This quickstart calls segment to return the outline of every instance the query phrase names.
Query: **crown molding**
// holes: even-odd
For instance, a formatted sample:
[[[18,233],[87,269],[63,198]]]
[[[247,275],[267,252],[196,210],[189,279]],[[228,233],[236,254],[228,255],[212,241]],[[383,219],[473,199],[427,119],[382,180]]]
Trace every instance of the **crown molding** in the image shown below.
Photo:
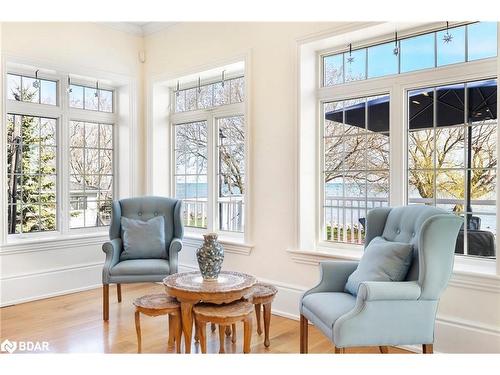
[[[97,24],[107,27],[130,34],[137,36],[144,37],[165,29],[170,27],[176,24],[176,22],[147,22],[143,23],[135,22],[97,22]]]

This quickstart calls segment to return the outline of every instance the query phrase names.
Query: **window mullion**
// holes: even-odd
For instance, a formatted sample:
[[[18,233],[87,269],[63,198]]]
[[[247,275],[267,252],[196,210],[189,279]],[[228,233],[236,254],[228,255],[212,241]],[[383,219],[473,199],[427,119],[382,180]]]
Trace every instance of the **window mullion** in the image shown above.
[[[208,222],[207,229],[211,232],[218,232],[217,221],[217,210],[216,208],[218,204],[217,183],[217,177],[216,160],[218,160],[217,151],[216,122],[216,118],[213,114],[206,117],[207,125],[207,160],[208,158],[207,173],[208,190],[207,199],[207,210]]]

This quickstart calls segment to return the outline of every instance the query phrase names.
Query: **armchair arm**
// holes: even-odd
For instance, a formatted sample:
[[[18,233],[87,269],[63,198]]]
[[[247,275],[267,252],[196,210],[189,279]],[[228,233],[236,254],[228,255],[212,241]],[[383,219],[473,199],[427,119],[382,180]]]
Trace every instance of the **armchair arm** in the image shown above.
[[[180,252],[182,248],[183,244],[182,245],[182,240],[174,237],[171,242],[169,248],[169,258],[170,274],[176,273],[178,269],[178,252]]]
[[[316,286],[305,292],[303,296],[313,293],[326,292],[343,292],[346,283],[348,278],[354,271],[357,267],[358,263],[357,261],[328,261],[326,262],[320,262],[320,281]]]
[[[392,282],[380,281],[368,281],[360,284],[357,297],[358,301],[407,300],[418,300],[421,294],[421,286],[415,281]]]
[[[102,245],[102,249],[106,256],[103,268],[103,283],[107,285],[109,278],[109,270],[119,262],[120,253],[122,246],[122,242],[121,238],[116,238],[106,242]]]

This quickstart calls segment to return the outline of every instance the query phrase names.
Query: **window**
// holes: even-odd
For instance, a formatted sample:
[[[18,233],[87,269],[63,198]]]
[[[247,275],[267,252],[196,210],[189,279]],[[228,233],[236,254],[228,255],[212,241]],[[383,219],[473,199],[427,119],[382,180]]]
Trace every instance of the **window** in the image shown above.
[[[173,189],[176,197],[183,200],[183,219],[186,226],[195,229],[233,233],[237,235],[244,233],[245,223],[244,215],[246,174],[245,163],[245,132],[244,102],[245,82],[243,76],[236,77],[178,90],[172,90],[172,106],[175,112],[172,116],[173,160]]]
[[[67,76],[35,77],[10,71],[7,75],[7,168],[7,234],[12,235],[26,235],[39,232],[65,232],[71,229],[109,225],[111,214],[111,202],[114,195],[113,173],[114,152],[113,141],[115,116],[113,112],[113,90],[97,89],[82,85],[66,85]],[[60,92],[68,95],[69,101],[59,99]],[[69,200],[68,208],[61,204],[61,197]],[[80,109],[93,109],[88,111],[80,111]]]
[[[175,112],[182,112],[206,109],[223,105],[230,104],[240,103],[244,101],[244,77],[239,77],[223,81],[220,81],[187,89],[177,90],[175,92]]]
[[[76,85],[70,85],[69,100],[69,104],[71,108],[88,110],[111,113],[113,112],[113,91],[109,90],[99,89],[92,87]]]
[[[301,48],[301,61],[308,67],[314,57],[321,68],[316,76],[310,72],[300,76],[307,88],[323,80],[313,96],[308,90],[299,90],[301,109],[299,130],[300,140],[299,248],[305,250],[313,248],[337,251],[339,256],[358,250],[365,238],[365,220],[367,211],[373,207],[417,204],[435,206],[460,217],[464,221],[457,238],[456,254],[469,256],[464,262],[477,262],[496,258],[496,233],[499,222],[497,207],[498,122],[497,117],[498,86],[497,23],[477,22],[457,25],[412,35],[390,42],[391,35],[386,35],[371,44],[360,42],[364,47],[327,55],[323,54],[325,40],[307,42]],[[337,37],[343,48],[350,35],[342,35]],[[317,127],[313,133],[310,125],[316,119]],[[318,175],[311,183],[311,175]]]
[[[10,100],[25,102],[52,105],[57,105],[57,82],[55,81],[43,79],[38,79],[26,76],[13,74],[7,74],[7,99]]]
[[[408,91],[409,116],[408,121],[408,203],[434,205],[463,217],[464,223],[457,238],[456,253],[476,256],[495,257],[496,219],[497,130],[497,79],[483,81],[469,82]]]
[[[379,96],[323,103],[324,124],[323,131],[323,220],[322,231],[324,240],[359,244],[364,241],[365,231],[364,226],[367,209],[389,205],[389,95]]]
[[[7,141],[8,229],[9,234],[49,231],[54,231],[57,227],[56,202],[57,193],[56,186],[57,173],[56,162],[57,151],[56,140],[57,119],[11,114],[7,114]]]
[[[493,57],[497,57],[497,22],[478,22],[470,24],[404,38],[397,42],[390,42],[330,55],[322,56],[323,70],[323,86],[332,86],[357,80],[361,80],[414,71]]]
[[[175,125],[175,171],[174,175],[175,181],[175,196],[184,201],[184,221],[185,225],[190,227],[207,228],[208,218],[208,212],[207,208],[208,194],[207,166],[208,162],[207,141],[207,121],[201,121],[189,123],[179,124]]]
[[[113,126],[109,124],[75,121],[70,121],[70,228],[95,227],[109,225],[111,214],[111,206],[113,195]]]
[[[218,191],[219,229],[224,231],[243,232],[244,224],[243,206],[244,202],[245,180],[245,139],[244,116],[232,116],[217,119],[218,131]]]

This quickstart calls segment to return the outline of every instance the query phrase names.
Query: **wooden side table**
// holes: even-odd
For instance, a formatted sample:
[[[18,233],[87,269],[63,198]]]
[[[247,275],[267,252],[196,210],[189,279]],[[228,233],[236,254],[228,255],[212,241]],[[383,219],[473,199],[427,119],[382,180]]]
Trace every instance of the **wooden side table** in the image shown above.
[[[252,295],[251,300],[255,307],[256,317],[257,323],[257,331],[260,336],[262,334],[261,321],[261,309],[263,308],[264,327],[265,337],[264,344],[267,348],[270,345],[269,332],[271,316],[271,306],[277,291],[276,287],[270,284],[260,283],[256,283],[252,289]]]
[[[230,303],[245,298],[250,298],[250,293],[251,289],[256,282],[255,277],[243,273],[227,271],[222,271],[219,275],[218,279],[214,281],[204,281],[200,272],[196,272],[178,273],[167,276],[163,281],[168,295],[175,297],[181,304],[182,323],[185,346],[185,353],[190,353],[191,349],[192,330],[193,322],[193,306],[201,302],[219,304]]]
[[[153,317],[157,316],[168,315],[169,319],[169,344],[175,342],[177,354],[181,352],[181,338],[182,332],[180,303],[173,297],[169,296],[166,294],[149,294],[136,299],[134,302],[136,308],[135,313],[135,321],[138,345],[138,353],[142,352],[141,341],[140,313]]]
[[[210,322],[219,325],[219,330],[220,344],[219,353],[224,353],[224,326],[231,326],[235,327],[236,323],[243,322],[244,326],[244,338],[243,351],[245,354],[250,353],[252,317],[253,307],[251,303],[244,301],[236,301],[226,305],[200,304],[194,306],[195,322],[198,328],[202,354],[206,352],[206,324]]]

